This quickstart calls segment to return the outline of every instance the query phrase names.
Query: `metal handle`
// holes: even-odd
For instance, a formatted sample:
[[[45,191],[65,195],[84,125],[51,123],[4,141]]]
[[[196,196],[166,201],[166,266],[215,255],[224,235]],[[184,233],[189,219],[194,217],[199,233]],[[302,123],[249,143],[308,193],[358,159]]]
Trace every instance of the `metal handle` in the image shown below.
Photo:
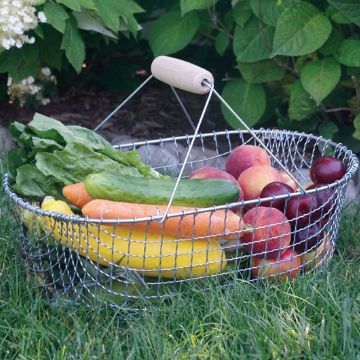
[[[210,90],[208,86],[204,86],[204,81],[207,81],[212,84],[214,83],[214,78],[210,72],[198,66],[176,58],[165,56],[159,56],[153,60],[151,67],[151,72],[155,78],[171,86],[197,94],[207,94]]]

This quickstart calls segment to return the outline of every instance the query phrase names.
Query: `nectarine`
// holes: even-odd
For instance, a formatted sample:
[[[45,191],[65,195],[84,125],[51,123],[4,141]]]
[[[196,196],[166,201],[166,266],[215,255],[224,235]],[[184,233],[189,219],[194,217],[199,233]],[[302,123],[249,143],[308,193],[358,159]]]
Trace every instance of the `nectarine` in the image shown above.
[[[283,213],[279,209],[259,206],[250,210],[243,216],[243,221],[254,229],[252,232],[245,232],[242,240],[245,245],[245,249],[251,254],[266,258],[276,258],[288,248],[291,240],[291,228],[289,222]]]
[[[225,171],[232,175],[237,179],[243,171],[250,167],[258,165],[266,165],[271,166],[271,160],[269,156],[266,151],[262,148],[258,146],[252,145],[240,145],[232,150],[228,157],[226,161],[225,167]]]
[[[244,199],[247,200],[255,199],[260,197],[260,193],[267,184],[278,181],[279,177],[278,171],[274,168],[270,166],[266,165],[260,165],[256,166],[253,166],[243,171],[239,177],[238,181],[244,194]]]
[[[280,177],[279,181],[284,183],[291,187],[295,193],[296,190],[297,192],[298,187],[295,181],[284,171],[279,171],[279,177]]]
[[[258,257],[253,257],[251,260],[251,265],[252,273],[255,278],[267,277],[271,277],[279,281],[293,280],[300,273],[302,266],[302,260],[300,255],[295,251],[291,249],[287,249],[279,258],[275,259],[265,259]]]

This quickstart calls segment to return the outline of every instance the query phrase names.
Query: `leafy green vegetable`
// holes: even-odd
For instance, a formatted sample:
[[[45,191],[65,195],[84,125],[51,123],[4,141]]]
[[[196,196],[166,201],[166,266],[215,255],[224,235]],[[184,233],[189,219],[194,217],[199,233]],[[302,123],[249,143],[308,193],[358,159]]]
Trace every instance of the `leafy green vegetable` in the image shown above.
[[[12,181],[14,190],[20,195],[28,198],[41,199],[48,194],[58,198],[62,198],[62,186],[82,181],[89,174],[104,171],[110,171],[116,174],[136,176],[159,177],[160,174],[144,164],[136,151],[121,152],[113,148],[109,142],[91,130],[78,126],[66,126],[58,121],[40,114],[35,114],[34,118],[27,126],[14,122],[10,127],[10,134],[19,147],[8,152],[7,160],[10,179]]]

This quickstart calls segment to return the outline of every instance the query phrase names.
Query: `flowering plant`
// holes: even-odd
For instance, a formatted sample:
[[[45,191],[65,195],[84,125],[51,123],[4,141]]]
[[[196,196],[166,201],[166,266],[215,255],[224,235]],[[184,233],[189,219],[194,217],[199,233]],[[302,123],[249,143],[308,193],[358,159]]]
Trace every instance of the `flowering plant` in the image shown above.
[[[8,74],[7,84],[10,101],[18,101],[20,105],[24,105],[30,98],[43,104],[50,101],[45,95],[44,84],[57,82],[50,69],[60,71],[71,66],[78,74],[83,67],[86,54],[85,37],[89,34],[93,36],[100,36],[107,42],[117,39],[120,32],[129,37],[129,32],[135,37],[140,27],[133,15],[144,10],[132,0],[48,0],[0,0],[0,73]]]

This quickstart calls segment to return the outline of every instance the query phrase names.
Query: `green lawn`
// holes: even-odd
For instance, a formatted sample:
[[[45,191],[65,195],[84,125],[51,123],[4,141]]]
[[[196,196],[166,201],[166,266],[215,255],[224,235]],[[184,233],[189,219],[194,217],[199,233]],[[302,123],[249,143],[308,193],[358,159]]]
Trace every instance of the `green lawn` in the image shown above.
[[[360,359],[360,213],[343,216],[338,242],[337,251],[329,266],[322,271],[311,273],[293,282],[279,285],[267,285],[244,283],[222,290],[214,286],[211,292],[205,293],[195,286],[171,302],[158,301],[148,305],[148,310],[123,321],[121,314],[99,306],[93,309],[57,308],[50,307],[46,301],[40,298],[33,283],[27,280],[22,260],[19,254],[16,226],[9,212],[6,201],[2,200],[0,233],[0,359],[181,359],[209,358],[214,359],[299,359]]]

